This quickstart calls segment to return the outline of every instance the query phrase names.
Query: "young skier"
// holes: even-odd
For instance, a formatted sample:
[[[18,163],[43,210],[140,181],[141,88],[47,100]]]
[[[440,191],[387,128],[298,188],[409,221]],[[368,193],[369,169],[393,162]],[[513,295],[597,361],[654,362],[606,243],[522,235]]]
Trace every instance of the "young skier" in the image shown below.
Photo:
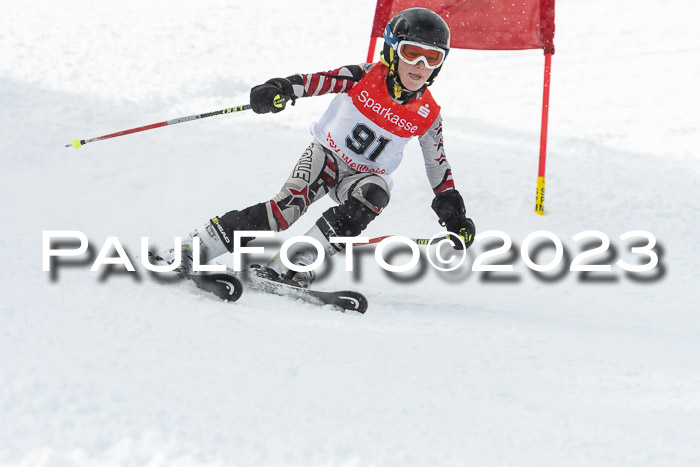
[[[181,262],[177,270],[184,274],[192,273],[192,242],[200,241],[200,265],[232,250],[235,231],[285,231],[305,213],[310,204],[328,194],[339,204],[326,210],[305,235],[317,239],[330,255],[342,250],[344,245],[331,243],[331,237],[357,237],[389,203],[392,184],[391,175],[401,161],[405,144],[413,137],[418,137],[423,154],[428,179],[435,195],[432,206],[441,225],[460,236],[450,238],[457,249],[471,246],[475,233],[474,223],[466,215],[462,196],[455,188],[450,167],[443,150],[442,120],[439,107],[427,88],[434,82],[449,51],[450,33],[448,26],[440,16],[428,9],[413,8],[397,13],[386,26],[381,62],[346,66],[326,72],[293,75],[286,78],[275,78],[252,88],[249,100],[255,113],[279,112],[298,98],[333,93],[337,94],[320,120],[312,125],[311,130],[314,140],[302,155],[280,192],[270,200],[211,219],[201,232],[194,231],[183,243]],[[279,257],[257,272],[263,276],[308,287],[315,277],[313,272],[296,272],[285,268]],[[317,259],[316,249],[307,244],[295,244],[287,253],[292,264],[309,265]],[[158,256],[156,260],[170,264],[175,260],[174,250]],[[243,246],[253,238],[242,238]]]

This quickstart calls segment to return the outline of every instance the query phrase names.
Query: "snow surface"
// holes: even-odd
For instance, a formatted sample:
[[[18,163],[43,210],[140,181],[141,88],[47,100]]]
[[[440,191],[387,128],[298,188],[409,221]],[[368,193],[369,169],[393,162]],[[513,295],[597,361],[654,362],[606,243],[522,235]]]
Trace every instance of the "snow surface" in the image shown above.
[[[513,254],[497,258],[515,265],[513,273],[471,273],[468,267],[489,241],[476,243],[465,266],[448,275],[426,266],[397,276],[383,272],[369,250],[358,254],[355,273],[344,272],[342,256],[327,262],[317,288],[362,290],[370,299],[370,310],[362,317],[270,296],[247,294],[236,304],[218,302],[185,284],[164,286],[138,267],[140,237],[161,245],[202,225],[209,217],[268,199],[279,188],[310,139],[307,126],[323,112],[331,97],[304,99],[280,115],[233,114],[67,149],[65,143],[150,123],[246,103],[249,87],[275,76],[329,69],[364,61],[375,2],[244,2],[42,0],[33,2],[3,2],[0,17],[0,121],[2,202],[0,340],[0,465],[523,465],[700,466],[700,326],[698,293],[700,145],[698,3],[693,0],[560,1],[557,5],[556,54],[553,59],[546,216],[534,215],[543,60],[541,51],[505,52],[453,51],[433,91],[444,110],[446,151],[478,231],[501,230],[514,240]],[[656,235],[661,264],[648,274],[627,274],[615,265],[610,273],[583,274],[561,269],[536,277],[519,256],[519,247],[530,232],[548,229],[565,243],[565,265],[584,248],[570,237],[585,230],[598,230],[610,237],[614,251],[591,259],[597,263],[644,262],[619,235],[640,228]],[[370,236],[393,234],[426,237],[439,232],[417,142],[413,142],[397,174],[391,204],[366,232]],[[61,262],[53,273],[42,272],[42,231],[79,230],[89,236],[93,257],[109,236],[118,236],[140,272],[124,273],[118,268],[91,273],[89,258]],[[332,201],[323,199],[291,230],[263,244],[269,256],[284,238],[302,234]],[[552,248],[541,248],[535,259],[542,265],[554,257]],[[391,259],[399,265],[409,258],[403,249]]]

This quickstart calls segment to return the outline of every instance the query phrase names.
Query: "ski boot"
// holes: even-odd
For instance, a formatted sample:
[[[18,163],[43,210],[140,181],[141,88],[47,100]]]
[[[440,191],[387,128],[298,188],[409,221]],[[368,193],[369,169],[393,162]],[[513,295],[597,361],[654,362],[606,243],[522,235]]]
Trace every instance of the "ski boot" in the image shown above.
[[[218,237],[208,235],[206,231],[210,224],[207,224],[204,236],[200,236],[198,231],[194,230],[188,237],[182,240],[179,253],[173,248],[164,251],[156,255],[148,254],[152,259],[154,264],[163,265],[171,265],[176,262],[180,263],[173,271],[182,276],[189,276],[197,274],[199,272],[194,270],[194,246],[195,242],[199,242],[199,253],[198,264],[203,265],[228,251],[223,243]]]
[[[317,275],[315,271],[300,272],[289,269],[284,266],[278,254],[274,260],[264,266],[255,264],[251,265],[252,273],[256,276],[269,280],[286,284],[302,288],[309,288],[311,284],[315,281]],[[315,261],[317,256],[314,252],[303,250],[294,254],[290,261],[294,264],[301,266],[307,266],[311,264]]]

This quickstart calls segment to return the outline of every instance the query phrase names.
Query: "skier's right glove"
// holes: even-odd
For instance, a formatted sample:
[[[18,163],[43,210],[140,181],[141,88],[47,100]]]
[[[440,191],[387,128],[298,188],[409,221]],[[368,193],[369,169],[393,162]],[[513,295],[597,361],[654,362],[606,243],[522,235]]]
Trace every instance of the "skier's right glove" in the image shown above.
[[[456,238],[452,238],[448,237],[452,242],[455,249],[462,250],[462,243],[463,241],[466,249],[473,243],[475,234],[475,226],[472,220],[466,217],[464,202],[459,192],[455,189],[450,190],[444,191],[435,196],[431,206],[438,216],[440,224],[445,227],[450,232],[456,233],[460,237],[462,242]]]
[[[273,78],[262,84],[252,88],[250,94],[250,103],[252,110],[256,113],[262,114],[270,112],[277,113],[285,109],[286,103],[291,100],[293,106],[296,99],[291,82],[285,78]]]

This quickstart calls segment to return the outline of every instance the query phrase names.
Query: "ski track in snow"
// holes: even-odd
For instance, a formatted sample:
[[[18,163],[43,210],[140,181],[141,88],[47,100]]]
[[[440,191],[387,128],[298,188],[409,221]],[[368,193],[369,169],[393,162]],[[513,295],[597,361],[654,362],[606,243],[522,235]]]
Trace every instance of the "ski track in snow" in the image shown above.
[[[356,272],[344,272],[344,256],[329,259],[318,282],[318,289],[358,289],[371,300],[364,317],[278,297],[248,293],[236,304],[222,303],[184,283],[167,285],[152,280],[139,264],[141,235],[162,246],[213,217],[272,197],[310,141],[307,126],[325,110],[329,96],[303,100],[279,115],[234,114],[89,144],[78,152],[62,147],[72,140],[246,103],[250,87],[272,77],[334,68],[364,60],[375,3],[366,0],[319,9],[317,2],[208,3],[205,7],[182,1],[100,3],[72,0],[6,5],[0,19],[0,134],[3,143],[2,200],[0,339],[0,465],[545,465],[684,466],[700,464],[700,336],[697,232],[700,130],[698,39],[693,22],[700,10],[693,1],[558,2],[552,78],[545,217],[532,213],[539,140],[542,51],[492,52],[453,50],[433,90],[444,112],[446,153],[478,231],[500,230],[512,237],[516,254],[528,233],[548,229],[562,240],[569,262],[582,248],[570,237],[585,230],[600,230],[610,238],[616,255],[595,257],[602,262],[641,261],[618,236],[632,230],[647,230],[657,237],[660,266],[642,281],[621,271],[586,277],[560,268],[540,278],[527,269],[519,255],[505,256],[516,268],[501,281],[462,268],[449,275],[426,267],[392,276],[375,265],[371,249],[357,251]],[[365,234],[427,236],[439,232],[417,143],[411,143],[397,173],[390,205]],[[41,244],[44,230],[77,230],[87,233],[95,256],[108,236],[118,236],[140,272],[89,272],[89,260],[61,264],[54,275],[42,271]],[[303,233],[331,202],[324,199],[278,241]],[[537,256],[541,264],[553,257],[546,247]],[[407,261],[407,253],[397,252],[394,261]],[[476,244],[467,264],[484,248]]]

